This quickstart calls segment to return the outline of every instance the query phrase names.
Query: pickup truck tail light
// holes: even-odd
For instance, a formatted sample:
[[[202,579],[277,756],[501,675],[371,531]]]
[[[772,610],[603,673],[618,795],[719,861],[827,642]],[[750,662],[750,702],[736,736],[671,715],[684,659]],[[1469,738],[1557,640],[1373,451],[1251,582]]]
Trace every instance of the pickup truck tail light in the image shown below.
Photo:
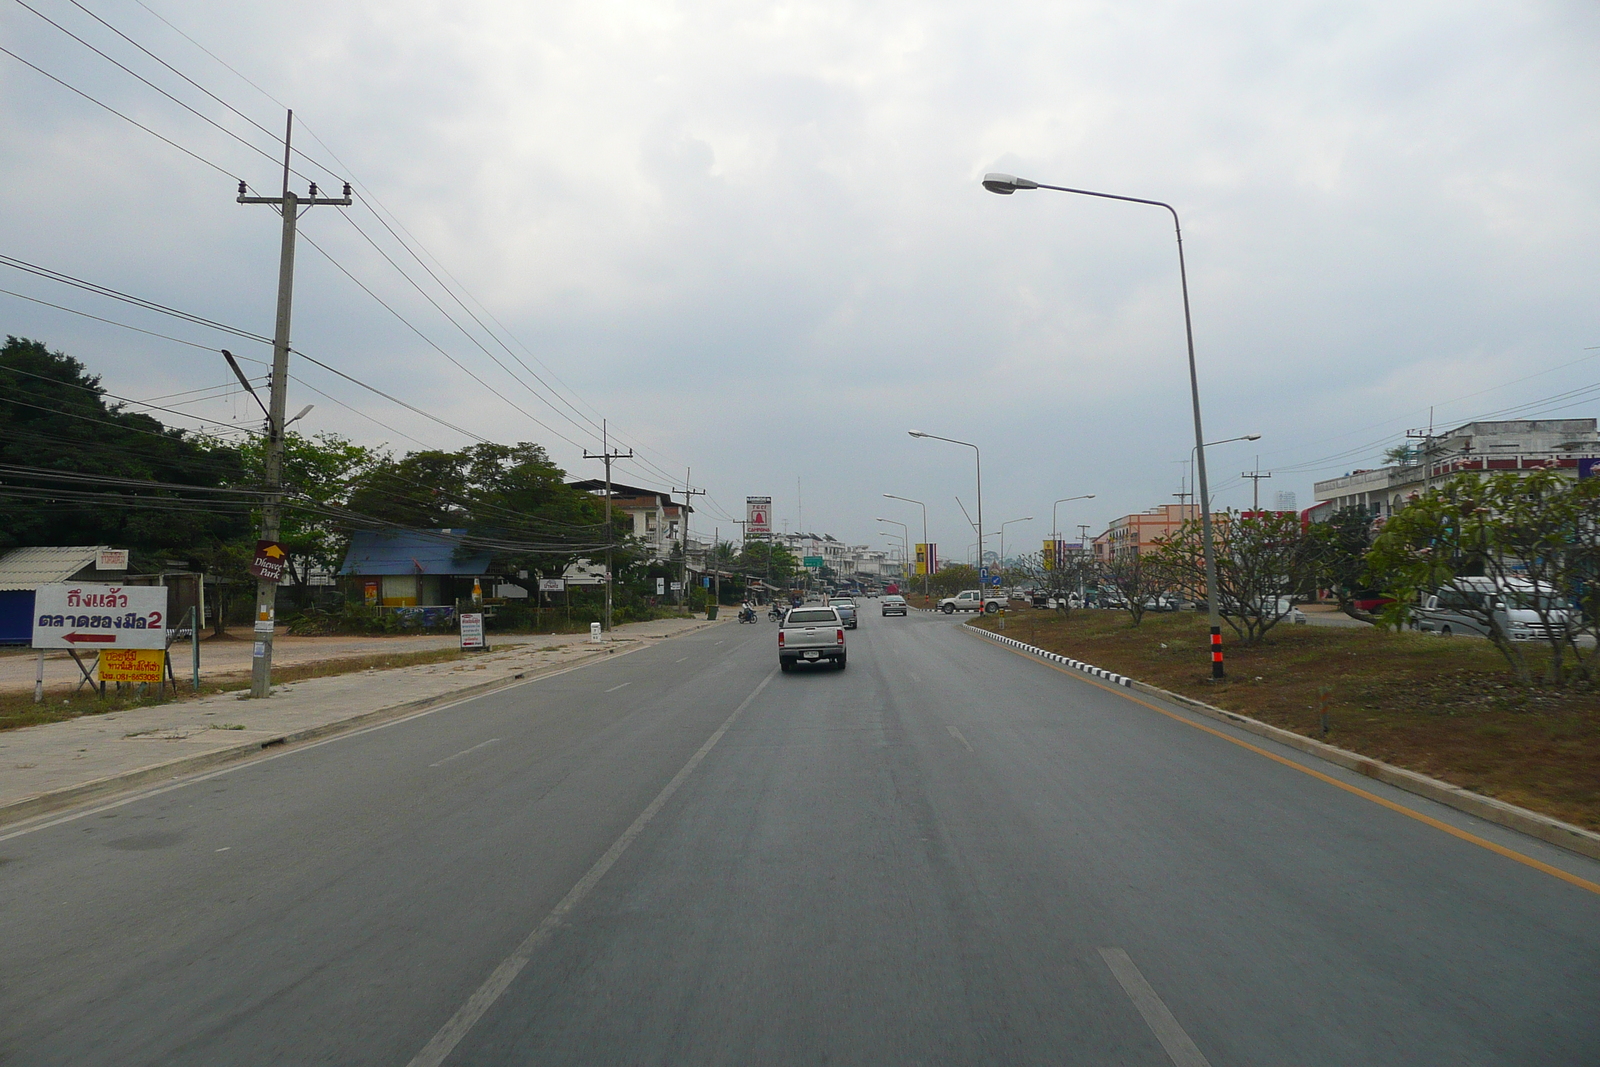
[[[784,632],[780,629],[778,633],[778,645],[781,650],[785,644],[785,637]]]
[[[836,643],[843,646],[845,638],[844,630],[841,628],[836,630]]]

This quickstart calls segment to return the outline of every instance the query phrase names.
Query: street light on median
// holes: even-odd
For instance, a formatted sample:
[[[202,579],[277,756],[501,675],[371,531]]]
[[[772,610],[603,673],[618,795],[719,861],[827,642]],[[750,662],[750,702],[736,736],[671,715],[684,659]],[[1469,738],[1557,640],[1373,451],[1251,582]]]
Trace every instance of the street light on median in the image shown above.
[[[1060,186],[1047,185],[1004,173],[989,173],[981,180],[984,188],[996,194],[1009,195],[1021,190],[1046,189],[1105,199],[1156,206],[1167,210],[1173,218],[1178,254],[1187,346],[1195,441],[1199,457],[1198,475],[1202,522],[1202,537],[1212,649],[1212,675],[1215,680],[1224,677],[1221,643],[1221,623],[1218,605],[1214,542],[1209,503],[1199,391],[1180,220],[1175,208],[1165,202]]]
[[[1093,499],[1096,495],[1091,493],[1077,496],[1073,496],[1056,500],[1052,506],[1052,541],[1059,540],[1057,518],[1057,508],[1059,503],[1087,499]]]
[[[911,498],[907,498],[893,494],[885,493],[883,497],[913,503],[922,508],[923,522],[923,529],[925,552],[928,541],[926,503]],[[924,596],[926,601],[929,594],[929,572],[924,559]],[[906,576],[909,581],[909,571]],[[908,558],[907,563],[911,563]]]
[[[1258,433],[1204,443],[1203,447],[1207,448],[1227,443],[1259,440],[1262,436]],[[1197,448],[1193,445],[1191,449],[1190,472],[1190,487],[1192,492],[1195,488],[1194,478],[1195,474],[1195,459]]]
[[[980,590],[983,585],[983,548],[981,474],[981,452],[976,444],[918,431],[912,430],[908,433],[915,438],[933,439],[973,448],[975,453],[976,473],[976,499],[977,520],[976,524],[978,539],[977,567],[980,580]]]
[[[1032,521],[1032,515],[1003,522],[1000,527],[1000,546],[999,565],[1003,574],[1005,565],[1004,545],[1005,533],[1005,527],[1011,524],[1027,521]]]

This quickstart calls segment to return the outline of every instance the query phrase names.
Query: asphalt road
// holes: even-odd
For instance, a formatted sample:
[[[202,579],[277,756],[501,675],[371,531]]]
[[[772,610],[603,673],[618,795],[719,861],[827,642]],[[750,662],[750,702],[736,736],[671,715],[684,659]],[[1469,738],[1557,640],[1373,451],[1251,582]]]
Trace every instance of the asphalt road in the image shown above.
[[[847,668],[777,673],[772,624],[725,625],[485,697],[0,836],[0,1064],[851,1064],[1412,1065],[1600,1064],[1600,895],[1405,814],[1421,813],[1596,883],[1600,866],[1355,778],[1361,796],[1216,735],[964,632],[944,617],[880,618],[869,602]]]

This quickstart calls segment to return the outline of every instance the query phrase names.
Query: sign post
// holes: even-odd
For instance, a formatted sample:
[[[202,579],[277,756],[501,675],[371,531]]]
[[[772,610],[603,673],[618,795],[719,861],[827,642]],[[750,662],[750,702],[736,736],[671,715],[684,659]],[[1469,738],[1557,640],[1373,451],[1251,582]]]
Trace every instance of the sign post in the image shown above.
[[[131,586],[56,583],[40,585],[35,592],[31,647],[41,651],[36,681],[36,699],[42,701],[43,649],[67,649],[83,676],[80,686],[97,682],[79,657],[79,649],[91,649],[98,652],[129,649],[166,650],[166,618],[168,591],[164,586]]]
[[[463,650],[472,649],[488,650],[485,637],[483,613],[463,613],[459,615],[460,638],[460,646]]]

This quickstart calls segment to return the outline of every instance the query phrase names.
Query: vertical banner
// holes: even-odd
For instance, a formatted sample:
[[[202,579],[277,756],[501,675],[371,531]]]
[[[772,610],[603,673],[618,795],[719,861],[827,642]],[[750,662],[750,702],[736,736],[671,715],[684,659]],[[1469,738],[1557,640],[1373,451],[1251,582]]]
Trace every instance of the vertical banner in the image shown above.
[[[1051,539],[1047,539],[1042,542],[1041,561],[1043,569],[1048,570],[1056,569],[1060,551],[1059,546],[1061,542]]]
[[[914,573],[918,576],[926,576],[938,573],[936,543],[916,543],[915,548],[915,568]]]
[[[747,511],[746,534],[751,537],[770,535],[772,529],[771,518],[771,496],[747,496]]]

